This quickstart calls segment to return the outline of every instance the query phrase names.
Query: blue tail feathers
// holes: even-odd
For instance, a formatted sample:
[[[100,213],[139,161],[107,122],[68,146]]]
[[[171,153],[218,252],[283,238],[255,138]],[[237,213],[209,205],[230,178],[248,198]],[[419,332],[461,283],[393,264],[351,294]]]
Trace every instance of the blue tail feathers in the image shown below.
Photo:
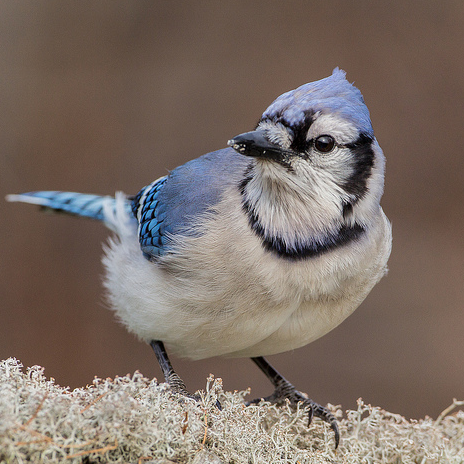
[[[38,191],[12,195],[8,195],[6,200],[35,204],[49,210],[66,213],[72,215],[81,216],[97,220],[105,221],[103,204],[109,201],[115,202],[114,198],[108,196],[104,196],[71,192],[53,191]]]

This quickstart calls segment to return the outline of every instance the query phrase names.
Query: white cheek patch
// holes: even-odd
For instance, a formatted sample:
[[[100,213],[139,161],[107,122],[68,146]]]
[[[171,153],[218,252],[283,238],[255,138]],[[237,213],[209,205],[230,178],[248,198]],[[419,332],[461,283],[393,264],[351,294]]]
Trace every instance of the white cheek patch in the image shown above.
[[[342,144],[352,143],[357,139],[359,134],[358,130],[354,124],[336,114],[324,114],[318,113],[308,131],[307,140],[313,139],[321,135],[330,135],[334,137],[337,143]]]

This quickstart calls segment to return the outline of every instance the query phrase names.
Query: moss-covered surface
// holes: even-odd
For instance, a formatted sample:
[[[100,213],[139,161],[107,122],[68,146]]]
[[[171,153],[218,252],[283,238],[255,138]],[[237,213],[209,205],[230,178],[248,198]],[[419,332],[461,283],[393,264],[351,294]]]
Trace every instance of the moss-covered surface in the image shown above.
[[[277,407],[264,403],[246,408],[243,403],[246,392],[222,392],[220,379],[208,379],[200,403],[173,397],[165,385],[148,380],[139,373],[114,379],[96,379],[93,385],[71,391],[58,385],[43,375],[43,368],[36,366],[24,370],[18,361],[12,358],[0,362],[0,460],[7,463],[56,462],[83,463],[104,462],[221,464],[276,463],[464,463],[464,412],[458,409],[464,402],[457,402],[436,420],[429,418],[413,421],[358,401],[358,409],[343,414],[340,408],[330,407],[340,419],[341,445],[334,451],[333,432],[323,423],[315,419],[309,428],[305,410],[294,410],[287,406]],[[218,397],[222,405],[222,412],[214,405]]]

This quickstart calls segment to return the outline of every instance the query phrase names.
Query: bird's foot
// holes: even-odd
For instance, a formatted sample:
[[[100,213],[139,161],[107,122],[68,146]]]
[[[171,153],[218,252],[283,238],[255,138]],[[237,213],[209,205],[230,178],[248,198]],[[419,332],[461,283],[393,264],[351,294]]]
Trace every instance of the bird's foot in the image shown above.
[[[185,384],[176,372],[172,371],[165,379],[165,382],[169,385],[171,392],[178,395],[198,401],[200,400],[200,394],[193,394],[188,391]]]
[[[188,391],[184,382],[174,370],[168,356],[163,343],[161,341],[153,340],[150,343],[154,351],[164,375],[165,381],[169,386],[172,393],[179,395],[183,397],[192,399],[198,402],[202,399],[199,394],[193,394]],[[216,399],[216,405],[219,410],[222,410],[220,402]]]
[[[313,417],[317,417],[329,424],[335,435],[335,448],[338,447],[340,439],[340,433],[337,421],[334,415],[325,407],[315,402],[304,395],[294,387],[295,386],[283,378],[278,381],[275,390],[273,394],[265,398],[257,398],[246,404],[256,404],[263,400],[275,404],[283,404],[287,399],[293,407],[300,403],[305,407],[308,407],[308,427],[310,424]]]

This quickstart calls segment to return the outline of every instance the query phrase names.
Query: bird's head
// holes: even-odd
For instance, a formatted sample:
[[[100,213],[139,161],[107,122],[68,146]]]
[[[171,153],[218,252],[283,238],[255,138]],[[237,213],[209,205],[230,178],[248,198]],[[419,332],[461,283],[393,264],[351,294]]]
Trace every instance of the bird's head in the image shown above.
[[[254,175],[249,178],[251,185],[247,185],[249,199],[253,204],[258,193],[270,189],[277,191],[292,189],[295,194],[305,199],[304,203],[315,213],[311,220],[313,225],[321,221],[320,231],[327,222],[366,222],[373,209],[378,206],[383,190],[384,156],[375,139],[368,109],[359,90],[345,79],[345,72],[336,68],[329,77],[303,85],[278,97],[264,112],[255,130],[235,136],[227,143],[239,153],[254,158],[253,169]]]

